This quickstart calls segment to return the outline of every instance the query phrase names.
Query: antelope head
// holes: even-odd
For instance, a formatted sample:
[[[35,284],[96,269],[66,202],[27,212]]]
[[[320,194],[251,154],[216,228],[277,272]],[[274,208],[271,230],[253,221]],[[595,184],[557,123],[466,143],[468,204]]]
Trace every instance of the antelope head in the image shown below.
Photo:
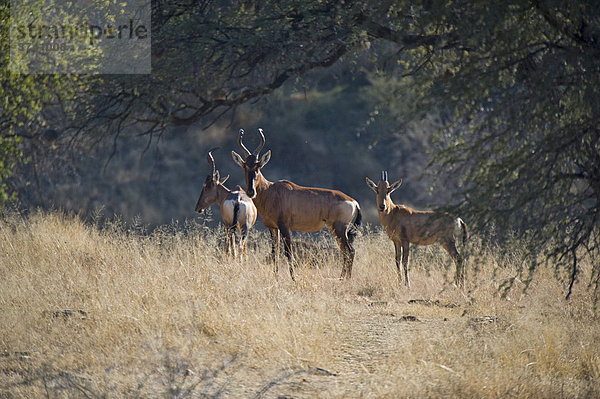
[[[398,180],[391,185],[388,182],[388,177],[386,171],[382,171],[380,181],[376,184],[366,176],[366,182],[369,187],[376,193],[376,203],[379,211],[384,212],[386,209],[386,204],[391,202],[390,194],[400,186],[402,182],[402,178]]]
[[[207,176],[203,186],[202,191],[195,208],[195,211],[199,213],[217,200],[217,187],[225,183],[230,176],[226,176],[224,179],[220,180],[219,172],[216,167],[212,152],[218,149],[218,147],[208,150],[207,160],[211,168],[211,173]]]
[[[265,166],[269,162],[271,155],[271,150],[267,151],[259,160],[260,151],[262,151],[265,143],[265,139],[263,131],[259,128],[257,132],[260,139],[260,143],[254,152],[250,152],[243,143],[244,130],[240,128],[238,139],[238,143],[245,155],[245,159],[234,151],[232,151],[232,155],[234,162],[240,166],[245,172],[245,177],[247,188],[247,195],[251,198],[255,198],[256,194],[256,187],[258,183],[261,168]]]

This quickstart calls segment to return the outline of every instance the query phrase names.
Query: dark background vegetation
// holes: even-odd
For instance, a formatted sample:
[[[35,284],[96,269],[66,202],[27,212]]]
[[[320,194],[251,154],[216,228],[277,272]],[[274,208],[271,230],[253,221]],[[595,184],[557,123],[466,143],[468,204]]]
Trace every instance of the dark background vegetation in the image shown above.
[[[192,210],[208,168],[204,157],[209,147],[220,146],[215,159],[222,174],[232,174],[230,184],[242,183],[242,174],[229,159],[240,127],[247,129],[249,141],[257,127],[264,128],[273,157],[264,174],[272,180],[286,178],[301,184],[337,188],[359,199],[369,222],[377,222],[372,199],[363,177],[376,179],[384,168],[392,179],[403,177],[404,183],[394,199],[419,207],[443,207],[462,216],[477,234],[489,234],[493,225],[497,240],[519,238],[530,255],[529,269],[551,260],[559,276],[569,283],[568,292],[577,278],[579,259],[590,256],[599,265],[600,135],[600,5],[595,1],[568,2],[549,0],[478,2],[420,1],[227,1],[152,1],[152,75],[13,75],[8,69],[8,24],[2,24],[0,176],[4,201],[19,198],[21,210],[37,207],[67,209],[85,214],[101,209],[152,225],[194,217]],[[598,291],[600,266],[595,266],[590,284]],[[0,3],[1,20],[8,21],[9,2]]]
[[[50,141],[30,150],[37,151],[40,163],[28,163],[23,169],[26,184],[19,190],[21,202],[29,207],[62,208],[85,214],[99,210],[107,216],[118,214],[130,223],[135,217],[152,226],[198,216],[193,209],[209,169],[205,154],[211,147],[221,147],[215,154],[216,164],[222,175],[231,175],[227,186],[244,185],[243,171],[231,160],[231,150],[240,152],[237,141],[239,127],[247,130],[245,141],[252,150],[258,144],[257,127],[264,128],[267,141],[265,149],[273,150],[272,160],[264,172],[269,180],[289,179],[301,184],[340,189],[359,200],[369,222],[378,223],[373,192],[365,184],[365,175],[377,180],[382,169],[389,170],[390,179],[404,178],[404,187],[394,196],[400,201],[423,207],[443,204],[438,195],[429,196],[430,177],[426,175],[431,137],[436,129],[426,124],[408,131],[390,132],[389,126],[370,115],[377,105],[369,91],[374,89],[362,72],[357,72],[359,80],[347,70],[353,66],[342,64],[338,67],[317,71],[299,82],[293,82],[255,103],[240,106],[230,118],[223,117],[206,130],[201,124],[175,128],[150,142],[150,137],[122,135],[116,142],[109,140],[90,148],[78,148],[76,152],[65,152]],[[317,88],[308,88],[304,83],[306,78],[311,85],[314,78]],[[453,187],[449,186],[440,190],[446,197]]]

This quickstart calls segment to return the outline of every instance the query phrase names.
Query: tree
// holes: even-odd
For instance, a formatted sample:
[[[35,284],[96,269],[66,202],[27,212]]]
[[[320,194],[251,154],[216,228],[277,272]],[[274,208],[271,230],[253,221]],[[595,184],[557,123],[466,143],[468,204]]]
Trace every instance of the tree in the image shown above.
[[[25,147],[35,166],[48,157],[43,154],[47,147],[46,130],[56,132],[52,147],[72,147],[78,143],[92,143],[111,136],[115,141],[123,134],[145,134],[151,141],[173,127],[202,123],[208,125],[224,114],[234,112],[237,106],[270,93],[287,81],[315,68],[330,66],[351,51],[369,46],[366,28],[376,31],[377,35],[389,36],[393,32],[371,19],[369,12],[386,16],[386,6],[364,4],[357,1],[218,1],[152,1],[152,73],[145,75],[31,75],[10,73],[6,68],[9,51],[5,52],[3,86],[10,103],[20,105],[1,109],[6,121],[3,131],[26,141]],[[393,33],[393,38],[411,49],[434,40],[427,36]],[[9,8],[5,0],[2,8],[6,21]],[[8,28],[4,28],[3,39],[8,38]],[[26,98],[25,108],[19,98]],[[23,119],[27,120],[28,126],[24,128]]]
[[[287,81],[318,67],[326,67],[355,52],[368,51],[379,60],[380,74],[396,81],[386,99],[395,104],[400,96],[411,96],[403,107],[379,107],[393,114],[398,128],[433,114],[446,126],[438,137],[440,149],[435,165],[447,175],[459,176],[460,191],[451,207],[482,227],[493,221],[499,229],[529,236],[533,268],[541,258],[554,260],[557,270],[568,269],[569,294],[578,273],[580,256],[590,256],[594,261],[592,283],[597,293],[600,289],[599,201],[600,195],[599,93],[600,7],[594,2],[566,3],[554,0],[480,2],[435,0],[403,1],[251,0],[227,1],[155,0],[152,4],[152,75],[72,76],[64,80],[55,77],[3,76],[10,89],[3,88],[11,101],[20,95],[31,102],[27,112],[39,119],[29,134],[18,128],[23,122],[20,109],[3,104],[4,130],[17,137],[41,138],[43,131],[60,123],[60,136],[85,137],[116,137],[125,132],[158,136],[171,127],[201,123],[208,124],[246,102],[271,93]],[[544,250],[544,257],[534,256]]]
[[[43,14],[43,4],[31,2],[27,4],[11,4],[7,1],[0,1],[0,82],[0,209],[7,200],[15,197],[14,173],[21,164],[33,161],[38,161],[43,157],[39,154],[47,154],[50,147],[65,149],[77,144],[76,135],[68,131],[74,127],[73,121],[79,119],[74,112],[74,105],[90,104],[94,101],[84,94],[89,91],[91,83],[99,84],[103,77],[69,74],[40,73],[20,73],[14,70],[11,62],[19,63],[20,54],[11,47],[11,26],[15,20],[12,16],[32,10]]]
[[[449,122],[439,137],[441,150],[436,159],[437,170],[445,171],[444,176],[459,176],[460,189],[450,210],[465,215],[481,229],[493,222],[500,231],[516,233],[518,238],[526,239],[532,270],[542,261],[552,261],[557,271],[567,270],[568,298],[579,271],[579,258],[591,256],[593,267],[591,283],[598,294],[600,279],[600,118],[600,106],[597,100],[600,80],[600,7],[594,2],[569,2],[537,1],[465,2],[450,6],[444,2],[425,2],[414,18],[415,28],[425,32],[440,32],[452,40],[417,49],[414,54],[406,54],[389,74],[403,74],[406,70],[405,65],[415,65],[417,73],[408,74],[395,89],[416,93],[418,100],[398,118],[410,121],[410,112],[419,109],[442,115]]]

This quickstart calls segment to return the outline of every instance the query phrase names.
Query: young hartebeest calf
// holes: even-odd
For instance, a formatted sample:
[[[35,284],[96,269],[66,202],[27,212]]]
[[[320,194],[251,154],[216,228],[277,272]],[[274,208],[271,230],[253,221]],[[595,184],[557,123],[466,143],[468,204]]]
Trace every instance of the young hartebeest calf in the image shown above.
[[[406,286],[410,286],[408,275],[409,249],[409,244],[430,245],[436,242],[440,243],[456,263],[456,270],[455,281],[458,287],[464,285],[464,273],[463,258],[456,249],[454,233],[456,228],[462,228],[462,240],[464,244],[468,238],[467,226],[462,219],[452,217],[445,213],[430,211],[418,211],[404,205],[394,204],[389,195],[401,185],[402,178],[390,185],[387,180],[387,172],[382,172],[380,181],[376,184],[367,177],[366,181],[369,187],[375,192],[379,218],[387,234],[393,242],[395,247],[395,258],[399,279],[402,280],[401,259],[404,270],[404,277]]]
[[[237,247],[235,233],[236,229],[241,230],[241,236],[239,244],[240,258],[245,255],[247,238],[249,229],[254,225],[257,217],[257,210],[253,202],[240,186],[236,186],[232,191],[223,185],[230,176],[220,180],[219,172],[216,168],[214,159],[211,152],[217,149],[215,147],[208,152],[207,158],[208,162],[211,167],[211,172],[206,178],[202,191],[194,210],[199,213],[212,204],[216,202],[219,206],[222,219],[225,227],[227,248],[227,254],[232,253],[234,257],[237,257],[236,252]]]
[[[245,155],[245,159],[232,150],[232,155],[235,162],[244,169],[248,195],[253,199],[264,225],[271,231],[273,259],[276,259],[279,246],[279,233],[283,236],[285,253],[289,263],[290,276],[294,279],[292,244],[290,231],[315,232],[320,230],[326,226],[335,237],[343,256],[343,265],[341,278],[350,278],[351,274],[355,251],[352,245],[362,218],[358,202],[340,191],[320,188],[304,187],[287,180],[272,182],[264,177],[261,170],[270,160],[271,150],[267,151],[259,160],[259,155],[265,144],[265,139],[262,129],[257,129],[261,142],[253,154],[242,143],[244,132],[241,128],[237,142]]]

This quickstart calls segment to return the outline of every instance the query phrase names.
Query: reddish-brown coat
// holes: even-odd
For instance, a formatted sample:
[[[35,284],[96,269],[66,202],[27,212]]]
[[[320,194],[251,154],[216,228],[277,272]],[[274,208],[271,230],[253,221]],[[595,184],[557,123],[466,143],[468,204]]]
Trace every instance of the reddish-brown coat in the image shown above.
[[[265,141],[263,132],[260,128],[258,132],[261,140],[259,147],[252,153],[243,145],[242,140],[244,132],[240,130],[238,143],[246,155],[246,159],[232,151],[233,160],[244,170],[248,195],[253,199],[264,224],[270,230],[272,237],[272,252],[275,259],[279,246],[279,233],[283,236],[286,256],[290,261],[290,275],[294,278],[292,263],[291,236],[290,231],[314,232],[327,227],[336,238],[344,259],[342,277],[350,278],[355,251],[352,245],[358,227],[361,221],[360,208],[358,202],[340,191],[321,188],[304,187],[286,180],[271,182],[263,176],[261,170],[270,160],[271,150],[267,151],[259,160],[258,156],[264,145]]]
[[[428,245],[439,242],[456,263],[456,269],[455,281],[458,286],[464,285],[464,276],[463,259],[456,249],[454,233],[458,227],[462,228],[463,234],[463,244],[468,238],[467,226],[462,219],[453,217],[445,213],[430,211],[419,211],[404,205],[394,204],[390,197],[391,193],[401,185],[402,178],[390,185],[388,184],[386,172],[382,172],[382,179],[376,184],[367,177],[366,181],[368,186],[376,193],[376,200],[380,222],[387,234],[394,243],[395,247],[395,257],[398,274],[401,280],[404,274],[405,285],[410,286],[408,275],[409,244]]]

